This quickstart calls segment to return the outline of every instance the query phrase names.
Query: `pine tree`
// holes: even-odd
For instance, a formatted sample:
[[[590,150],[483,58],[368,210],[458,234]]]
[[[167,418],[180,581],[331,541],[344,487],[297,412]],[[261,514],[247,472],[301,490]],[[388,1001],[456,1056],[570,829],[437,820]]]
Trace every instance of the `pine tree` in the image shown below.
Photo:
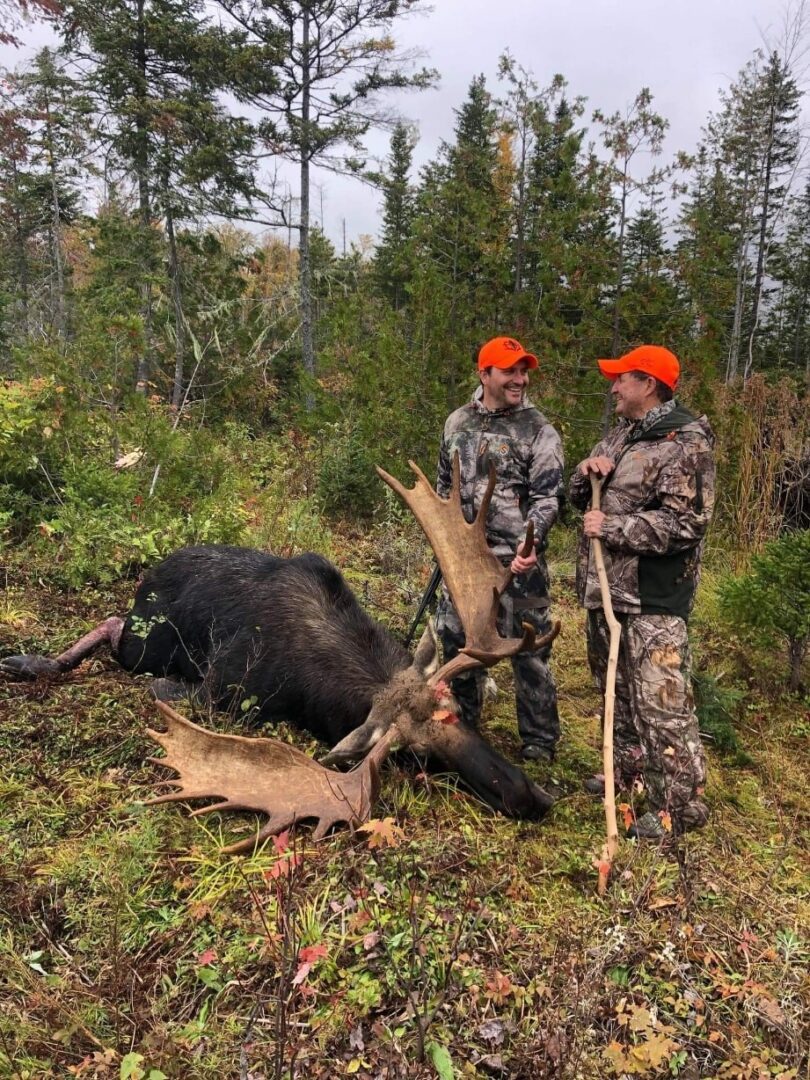
[[[771,270],[780,284],[779,298],[763,328],[765,341],[765,363],[769,366],[803,375],[806,387],[810,390],[810,179],[802,194],[792,199],[782,240],[776,253]]]
[[[561,354],[591,355],[604,349],[602,326],[604,297],[612,279],[614,260],[610,183],[604,165],[582,150],[585,130],[576,126],[584,111],[584,100],[567,98],[565,83],[555,83],[550,89],[560,96],[543,93],[542,106],[533,114],[534,143],[529,165],[526,203],[525,280],[525,304],[521,317],[533,320],[549,346]]]
[[[710,147],[725,177],[733,206],[731,229],[734,239],[735,290],[733,314],[725,372],[726,382],[732,382],[740,373],[746,380],[753,369],[757,336],[763,308],[767,304],[766,285],[769,259],[772,255],[797,159],[799,135],[797,124],[799,93],[789,67],[773,52],[767,59],[758,51],[741,71],[736,81],[723,97],[723,106],[718,115],[711,119],[708,130]]]
[[[689,317],[692,357],[705,363],[707,374],[716,374],[726,362],[733,319],[735,291],[734,234],[733,228],[734,200],[727,175],[704,140],[695,155],[692,178],[688,184],[676,227],[678,238],[675,253],[678,280],[682,289]]]

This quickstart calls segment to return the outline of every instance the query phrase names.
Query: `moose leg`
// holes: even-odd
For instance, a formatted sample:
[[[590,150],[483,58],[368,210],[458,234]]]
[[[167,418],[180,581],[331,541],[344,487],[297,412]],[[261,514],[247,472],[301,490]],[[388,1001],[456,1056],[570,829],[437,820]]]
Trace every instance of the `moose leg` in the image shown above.
[[[34,654],[6,657],[0,661],[0,672],[19,678],[34,679],[44,675],[54,676],[73,669],[86,658],[104,644],[108,644],[114,654],[119,643],[124,626],[124,619],[120,617],[110,617],[81,638],[73,645],[55,658],[50,658]]]
[[[164,677],[159,677],[154,679],[150,685],[151,691],[157,701],[167,703],[186,700],[192,708],[204,710],[211,708],[213,703],[207,688],[204,683],[193,683],[183,680]]]

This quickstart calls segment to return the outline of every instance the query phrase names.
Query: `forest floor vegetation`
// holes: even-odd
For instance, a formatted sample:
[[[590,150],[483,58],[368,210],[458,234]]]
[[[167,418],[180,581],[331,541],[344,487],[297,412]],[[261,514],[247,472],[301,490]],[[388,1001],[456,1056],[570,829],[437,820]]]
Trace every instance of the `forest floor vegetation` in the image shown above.
[[[183,805],[154,808],[142,804],[165,775],[144,732],[156,717],[146,678],[131,678],[102,653],[59,681],[0,685],[0,1077],[27,1080],[73,1076],[94,1080],[268,1080],[285,1077],[336,1078],[508,1077],[517,1080],[624,1076],[796,1080],[808,1074],[810,877],[807,853],[810,702],[781,690],[777,674],[757,680],[759,658],[745,655],[718,625],[709,571],[693,629],[711,726],[726,734],[709,739],[711,823],[672,849],[622,841],[607,897],[596,897],[596,867],[604,826],[601,802],[582,792],[582,780],[600,768],[599,705],[586,665],[583,620],[572,591],[571,533],[561,530],[552,550],[555,608],[564,625],[554,653],[564,734],[554,765],[527,765],[530,774],[560,795],[556,807],[541,824],[505,820],[456,787],[452,777],[427,774],[415,761],[397,757],[386,768],[382,795],[370,828],[313,844],[306,826],[247,857],[222,857],[217,848],[256,821],[232,815],[191,819]],[[14,565],[0,609],[0,653],[59,650],[103,616],[125,610],[133,591],[132,580],[75,594],[54,587],[32,566]],[[371,613],[403,634],[430,567],[419,545],[390,546],[384,529],[361,536],[332,533],[333,553]],[[519,751],[507,665],[494,672],[503,692],[486,712],[486,735],[512,760]],[[314,754],[324,748],[284,727],[272,732]],[[233,730],[224,716],[209,722]]]

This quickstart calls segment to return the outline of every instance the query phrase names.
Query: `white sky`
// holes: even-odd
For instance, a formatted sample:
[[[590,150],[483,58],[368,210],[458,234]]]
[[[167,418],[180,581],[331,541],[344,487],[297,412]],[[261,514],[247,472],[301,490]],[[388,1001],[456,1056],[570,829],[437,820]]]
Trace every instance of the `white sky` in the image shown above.
[[[624,110],[642,86],[649,86],[654,96],[654,107],[671,122],[662,163],[680,149],[693,151],[709,112],[717,107],[720,94],[763,41],[780,46],[787,0],[567,0],[435,0],[432,10],[414,14],[394,27],[398,46],[423,50],[422,64],[439,69],[442,81],[438,90],[392,96],[387,101],[419,128],[420,140],[415,153],[416,167],[434,156],[441,140],[451,138],[455,120],[454,110],[464,102],[471,79],[482,72],[491,91],[497,92],[496,70],[499,56],[506,50],[544,86],[557,71],[569,81],[569,94],[587,96],[586,117],[597,106],[607,113]],[[363,234],[375,235],[379,224],[379,194],[357,181],[321,172],[312,195],[313,218],[318,221],[323,203],[323,226],[340,250],[344,223],[349,242]],[[13,67],[48,39],[40,27],[23,32],[30,46],[16,51],[0,47],[0,65]],[[389,136],[379,132],[369,140],[369,148],[378,158],[386,156]]]

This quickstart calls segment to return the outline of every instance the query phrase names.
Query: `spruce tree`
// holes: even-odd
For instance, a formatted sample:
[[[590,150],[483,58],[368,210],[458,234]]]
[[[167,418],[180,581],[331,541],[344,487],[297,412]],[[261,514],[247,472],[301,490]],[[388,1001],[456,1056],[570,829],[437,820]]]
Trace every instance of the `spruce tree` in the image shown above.
[[[425,332],[443,341],[448,404],[457,403],[458,383],[481,339],[508,330],[509,314],[506,298],[511,274],[510,230],[511,178],[497,111],[482,75],[472,81],[467,98],[458,111],[454,142],[441,145],[437,159],[423,170],[415,226],[418,255],[415,286],[426,303],[425,312],[432,324]]]
[[[395,127],[391,140],[388,167],[382,182],[384,196],[381,237],[375,256],[375,276],[381,290],[398,310],[405,302],[407,285],[410,279],[412,269],[409,254],[414,212],[414,192],[409,179],[414,143],[413,134],[404,123],[399,122]]]
[[[114,0],[103,5],[96,0],[68,0],[66,47],[71,57],[89,68],[86,86],[95,98],[103,118],[98,131],[107,149],[107,160],[133,180],[137,193],[139,238],[137,248],[140,270],[140,313],[144,328],[144,343],[135,378],[136,390],[146,393],[154,371],[156,286],[160,280],[163,241],[155,225],[162,216],[166,223],[177,346],[172,396],[176,404],[182,387],[182,331],[175,226],[177,218],[221,207],[235,192],[250,193],[249,131],[244,122],[226,116],[215,96],[230,84],[233,48],[241,42],[241,34],[226,34],[205,19],[202,0]]]

